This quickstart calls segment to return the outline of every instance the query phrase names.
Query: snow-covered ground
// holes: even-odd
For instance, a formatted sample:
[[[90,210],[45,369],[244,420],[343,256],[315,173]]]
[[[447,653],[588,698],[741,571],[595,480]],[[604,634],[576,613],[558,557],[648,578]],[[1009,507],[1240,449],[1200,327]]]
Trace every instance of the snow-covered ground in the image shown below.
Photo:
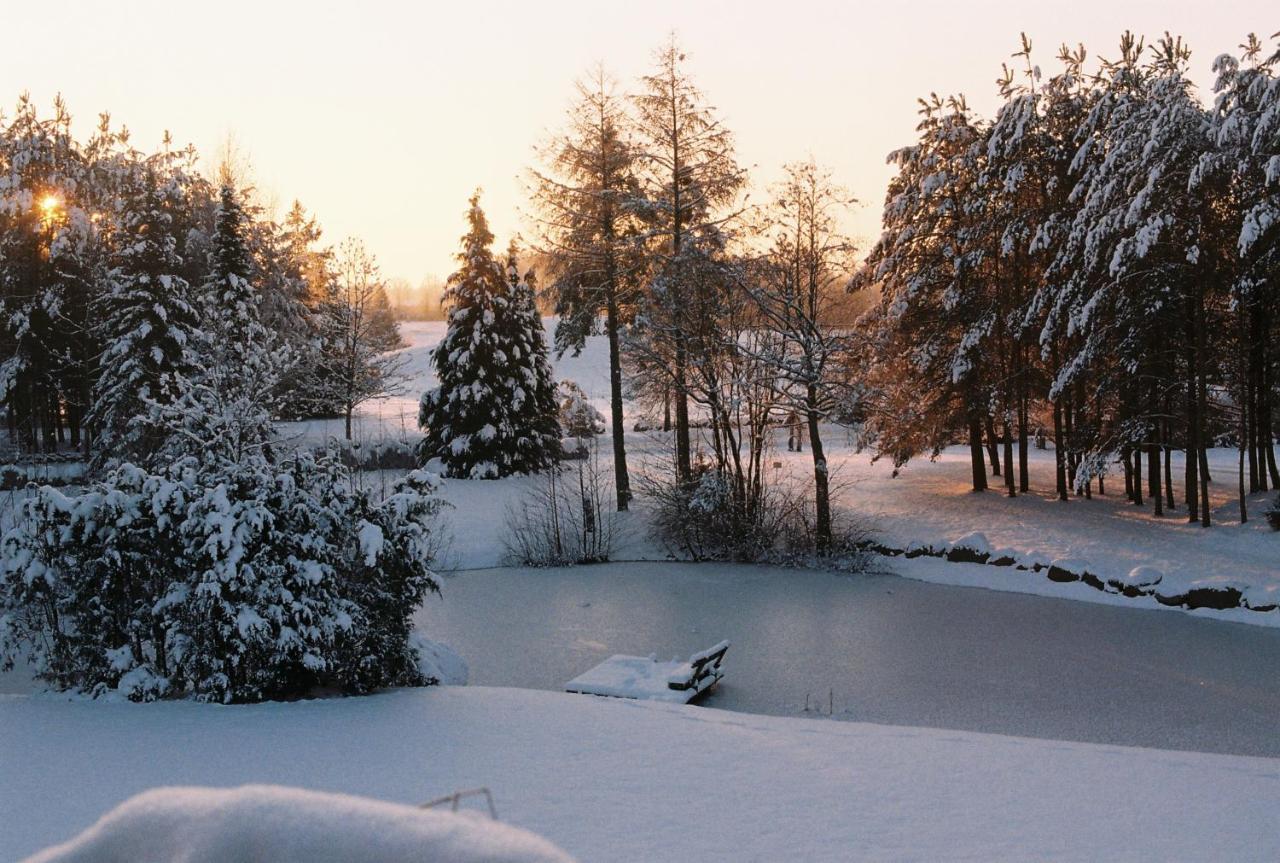
[[[44,698],[0,698],[0,859],[13,860],[78,832],[122,799],[155,785],[233,785],[268,782],[414,804],[457,789],[485,786],[493,791],[500,820],[539,833],[585,863],[645,860],[735,861],[956,860],[1273,860],[1280,857],[1280,768],[1274,759],[1162,751],[856,723],[755,716],[697,707],[628,702],[565,694],[482,687],[450,687],[329,701],[230,707],[175,703],[147,705],[67,702]]]
[[[1163,574],[1162,587],[1172,594],[1200,584],[1237,586],[1259,600],[1280,599],[1280,534],[1270,531],[1262,515],[1273,497],[1259,494],[1250,498],[1251,521],[1241,526],[1236,499],[1236,451],[1215,449],[1210,455],[1214,528],[1187,524],[1183,505],[1161,520],[1123,501],[1123,476],[1110,476],[1109,495],[1059,502],[1053,495],[1053,451],[1031,451],[1031,493],[1008,500],[997,488],[983,494],[971,494],[967,448],[951,448],[935,461],[923,458],[912,461],[894,478],[890,465],[858,452],[846,430],[831,427],[825,436],[838,509],[872,528],[882,541],[899,548],[914,544],[940,546],[980,530],[993,547],[1031,565],[1069,557],[1102,578],[1121,578],[1138,566],[1154,566]],[[492,567],[503,563],[504,513],[536,479],[514,478],[500,481],[450,481],[443,494],[455,507],[452,518],[457,534],[450,565],[463,568]],[[409,382],[403,395],[369,405],[357,422],[357,437],[372,441],[415,435],[417,396],[434,383],[428,351],[444,334],[443,322],[414,322],[403,325]],[[1115,602],[1117,598],[1078,584],[1064,589],[1037,573],[990,567],[967,571],[892,558],[882,566],[910,577],[1101,602]],[[597,408],[608,416],[607,351],[603,337],[593,337],[580,357],[567,356],[556,362],[556,378],[578,381]],[[645,541],[643,499],[626,521],[630,528],[614,559],[663,559],[667,553]],[[641,471],[672,446],[669,434],[627,431],[631,470]],[[771,458],[781,479],[807,483],[812,469],[809,452],[788,453],[780,430]],[[287,432],[307,441],[342,432],[340,420],[288,425]],[[1280,625],[1280,612],[1258,613],[1232,610],[1223,618],[1265,625]],[[610,474],[611,451],[605,436],[597,439],[606,474]],[[628,430],[640,416],[633,405],[627,404]],[[1181,454],[1174,454],[1174,477],[1182,476]],[[1119,600],[1155,608],[1155,599]],[[545,320],[549,340],[555,320]]]

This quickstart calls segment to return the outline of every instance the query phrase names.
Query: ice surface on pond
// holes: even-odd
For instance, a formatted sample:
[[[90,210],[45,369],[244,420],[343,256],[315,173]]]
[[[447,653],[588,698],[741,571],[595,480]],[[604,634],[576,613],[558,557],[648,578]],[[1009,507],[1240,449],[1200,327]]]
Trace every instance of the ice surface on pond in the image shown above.
[[[1224,623],[1179,612],[1133,609],[1133,602],[1074,583],[1054,587],[1106,596],[1121,607],[934,584],[884,576],[842,576],[819,572],[718,564],[643,563],[542,570],[511,569],[465,573],[444,580],[442,597],[430,597],[416,621],[423,631],[455,648],[469,662],[472,684],[562,690],[565,682],[614,654],[684,658],[720,637],[732,641],[728,674],[702,703],[731,710],[791,716],[833,712],[838,719],[987,731],[1016,735],[1280,757],[1280,629]],[[1030,576],[1013,569],[923,559],[891,562],[896,567],[935,568],[984,580]]]

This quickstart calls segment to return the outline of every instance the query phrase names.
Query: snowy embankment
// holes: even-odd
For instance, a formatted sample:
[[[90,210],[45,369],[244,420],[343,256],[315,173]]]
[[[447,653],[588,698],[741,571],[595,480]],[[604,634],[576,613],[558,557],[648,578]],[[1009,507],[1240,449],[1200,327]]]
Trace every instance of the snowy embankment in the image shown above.
[[[0,859],[13,860],[78,833],[126,797],[152,786],[276,783],[414,804],[460,788],[490,787],[501,821],[536,832],[583,861],[644,860],[1054,859],[1059,860],[1279,859],[1280,768],[1275,760],[1057,742],[959,732],[745,715],[697,707],[634,703],[554,693],[488,688],[434,688],[353,699],[228,707],[179,703],[150,705],[73,703],[40,697],[0,698]]]

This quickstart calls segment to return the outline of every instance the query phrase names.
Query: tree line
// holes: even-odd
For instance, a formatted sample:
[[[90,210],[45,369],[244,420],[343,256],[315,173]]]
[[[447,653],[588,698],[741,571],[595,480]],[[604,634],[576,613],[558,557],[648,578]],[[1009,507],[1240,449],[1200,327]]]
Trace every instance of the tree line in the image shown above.
[[[192,171],[190,151],[143,156],[102,140],[107,128],[83,151],[72,144],[64,112],[42,123],[24,102],[5,139],[7,178],[0,266],[5,278],[4,322],[14,351],[4,368],[11,431],[31,448],[81,444],[96,462],[91,481],[71,495],[47,486],[28,489],[0,543],[0,670],[25,662],[39,680],[95,696],[114,693],[136,700],[183,698],[229,702],[292,698],[327,689],[358,693],[394,685],[426,685],[438,681],[423,646],[412,634],[412,613],[437,583],[429,566],[440,545],[435,476],[414,470],[380,496],[355,479],[336,445],[317,453],[282,445],[275,424],[284,406],[298,412],[316,398],[350,413],[360,394],[384,383],[386,366],[371,332],[390,345],[395,334],[371,257],[357,244],[346,244],[333,262],[312,247],[319,233],[295,206],[283,230],[252,214],[227,171],[214,186]]]
[[[1058,51],[1059,71],[1044,79],[1026,38],[998,82],[1004,102],[992,121],[976,117],[961,97],[922,99],[917,141],[889,156],[898,171],[886,195],[883,232],[853,286],[879,288],[881,300],[866,325],[871,338],[866,365],[878,402],[871,413],[880,450],[899,463],[920,452],[937,452],[960,427],[970,447],[974,490],[987,488],[983,439],[995,474],[1003,447],[1003,485],[1010,496],[1027,491],[1027,439],[1047,425],[1055,445],[1058,498],[1104,491],[1109,469],[1119,461],[1127,495],[1139,506],[1149,497],[1157,516],[1182,502],[1190,520],[1210,524],[1208,447],[1231,442],[1239,449],[1239,493],[1243,519],[1246,493],[1280,486],[1273,446],[1277,288],[1280,282],[1280,52],[1268,53],[1252,34],[1237,55],[1218,56],[1213,104],[1202,105],[1188,76],[1190,48],[1168,33],[1151,45],[1126,32],[1114,57],[1091,64],[1083,47]],[[1186,452],[1180,496],[1170,463],[1173,450]]]
[[[988,468],[1011,496],[1029,490],[1029,446],[1053,441],[1057,497],[1105,493],[1110,472],[1122,470],[1126,496],[1160,514],[1185,505],[1189,520],[1210,523],[1208,448],[1237,445],[1242,519],[1246,494],[1280,486],[1274,451],[1277,263],[1280,259],[1280,56],[1249,35],[1238,55],[1218,56],[1212,104],[1203,104],[1188,77],[1191,49],[1170,34],[1150,45],[1126,32],[1114,58],[1091,62],[1083,47],[1060,49],[1057,72],[1044,77],[1026,38],[996,82],[1003,101],[994,119],[977,118],[962,96],[923,98],[916,141],[888,157],[897,170],[885,198],[882,235],[861,261],[839,225],[850,195],[812,158],[789,165],[764,204],[748,204],[748,174],[735,158],[733,136],[687,73],[685,55],[673,38],[628,95],[599,67],[579,81],[565,124],[544,145],[528,183],[549,294],[557,306],[556,350],[580,352],[589,334],[608,338],[616,503],[625,510],[632,493],[622,422],[624,395],[660,410],[672,435],[672,477],[686,508],[708,493],[735,515],[728,532],[759,532],[771,484],[764,457],[773,425],[803,426],[810,440],[814,477],[804,525],[819,550],[832,545],[830,490],[820,424],[834,420],[857,424],[876,453],[898,465],[964,440],[969,444],[974,490],[988,489]],[[1173,451],[1186,452],[1180,483],[1173,478]]]
[[[60,99],[46,117],[24,95],[11,118],[0,125],[0,389],[11,441],[26,453],[78,449],[99,464],[138,458],[153,442],[148,416],[156,405],[171,401],[176,380],[188,374],[209,342],[201,337],[231,297],[217,295],[218,272],[235,271],[249,286],[244,298],[271,337],[286,374],[279,375],[272,409],[278,418],[344,416],[349,438],[353,409],[395,382],[396,366],[384,353],[400,343],[374,256],[356,239],[335,250],[322,246],[320,226],[297,201],[278,222],[254,203],[252,189],[225,163],[213,180],[199,172],[194,148],[176,148],[167,136],[158,152],[143,152],[104,114],[87,142],[72,136],[70,115]],[[235,219],[244,244],[241,260],[219,261],[215,239],[217,218]]]

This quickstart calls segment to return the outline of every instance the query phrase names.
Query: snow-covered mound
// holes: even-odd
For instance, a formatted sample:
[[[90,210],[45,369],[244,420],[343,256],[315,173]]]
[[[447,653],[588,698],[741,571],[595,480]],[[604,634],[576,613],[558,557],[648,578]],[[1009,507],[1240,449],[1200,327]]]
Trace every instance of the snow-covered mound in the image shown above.
[[[469,669],[465,660],[448,645],[429,640],[420,633],[414,632],[410,637],[410,643],[417,652],[419,657],[418,666],[424,676],[436,679],[441,685],[467,685],[469,678]]]
[[[73,840],[29,857],[28,863],[221,863],[228,861],[270,861],[274,863],[473,863],[564,863],[572,859],[545,840],[529,832],[473,814],[433,811],[359,797],[267,785],[249,785],[231,789],[176,787],[151,789],[127,800]]]

